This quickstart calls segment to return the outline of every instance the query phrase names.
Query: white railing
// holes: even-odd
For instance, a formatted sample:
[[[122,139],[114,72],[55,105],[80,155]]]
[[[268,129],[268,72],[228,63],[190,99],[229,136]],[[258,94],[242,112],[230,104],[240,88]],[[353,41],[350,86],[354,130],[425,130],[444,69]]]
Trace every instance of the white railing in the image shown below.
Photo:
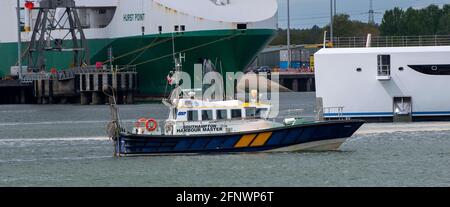
[[[330,119],[347,120],[348,118],[349,117],[345,117],[344,114],[344,107],[342,106],[338,106],[334,107],[324,107],[323,110],[325,119]],[[329,115],[332,114],[332,116]]]
[[[300,118],[302,117],[304,113],[304,109],[289,109],[287,112],[287,117],[290,118]]]
[[[381,65],[383,66],[379,66],[378,69],[378,76],[388,76],[392,75],[390,73],[390,66],[388,65]]]
[[[335,37],[333,40],[333,47],[338,48],[343,48],[364,47],[368,46],[373,47],[401,47],[424,46],[450,46],[450,35],[423,35],[421,36],[371,36],[363,37],[365,36],[355,37]]]
[[[102,68],[97,68],[94,66],[85,66],[87,67],[70,68],[72,69],[57,71],[56,73],[44,72],[34,72],[24,73],[20,79],[22,83],[32,83],[33,81],[42,80],[66,80],[74,78],[76,74],[95,73],[106,73],[111,72],[111,69],[106,67],[106,66]],[[130,72],[135,73],[136,71],[136,66],[130,65],[132,66],[115,66],[117,67],[113,69],[118,71],[119,72]]]

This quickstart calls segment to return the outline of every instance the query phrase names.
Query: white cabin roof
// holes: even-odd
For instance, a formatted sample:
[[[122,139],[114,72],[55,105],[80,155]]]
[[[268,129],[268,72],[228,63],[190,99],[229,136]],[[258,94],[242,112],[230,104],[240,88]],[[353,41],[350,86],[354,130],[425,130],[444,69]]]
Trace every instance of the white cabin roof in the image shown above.
[[[317,55],[336,54],[365,54],[363,53],[369,54],[378,53],[376,54],[389,53],[389,54],[396,53],[406,53],[410,52],[414,53],[427,52],[449,52],[450,50],[450,46],[423,46],[421,47],[381,47],[359,48],[325,48],[321,49],[316,53]]]
[[[177,108],[233,108],[254,107],[260,107],[265,108],[270,107],[270,105],[259,103],[245,103],[241,101],[236,100],[218,101],[207,101],[191,99],[180,99],[177,103]]]
[[[227,2],[227,0],[152,0],[162,5],[180,12],[197,17],[215,21],[232,22],[240,23],[257,22],[269,19],[276,15],[278,8],[277,0],[229,0],[230,4],[221,5],[213,2]]]

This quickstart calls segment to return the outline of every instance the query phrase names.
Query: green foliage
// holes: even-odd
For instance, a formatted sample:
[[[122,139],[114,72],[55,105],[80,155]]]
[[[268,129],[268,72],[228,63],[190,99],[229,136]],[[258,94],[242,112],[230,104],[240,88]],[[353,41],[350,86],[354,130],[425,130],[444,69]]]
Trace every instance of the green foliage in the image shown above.
[[[442,15],[439,21],[437,32],[438,35],[446,35],[450,34],[450,5],[445,5],[442,10]]]
[[[314,26],[310,29],[291,29],[291,43],[294,44],[310,44],[319,43],[323,41],[323,29],[318,27],[319,26]],[[287,43],[287,31],[279,28],[277,37],[271,42],[271,45],[283,45]]]
[[[333,24],[334,24],[334,36],[364,36],[368,33],[372,33],[374,35],[378,35],[379,33],[377,25],[373,25],[357,21],[350,20],[350,16],[345,14],[340,14],[335,16]],[[310,29],[291,29],[291,44],[318,44],[323,42],[324,31],[329,31],[329,25],[322,28],[315,25]],[[282,45],[287,43],[287,34],[286,30],[279,29],[277,37],[272,41],[271,45]]]
[[[340,14],[335,16],[333,24],[334,34],[335,37],[339,37],[360,36],[365,36],[369,33],[370,33],[375,36],[379,35],[379,30],[377,25],[370,24],[357,21],[350,20],[350,16],[346,14]],[[329,26],[325,26],[325,30],[329,31]]]
[[[382,22],[380,26],[380,34],[383,36],[392,36],[425,35],[446,35],[450,34],[449,32],[450,20],[450,5],[445,5],[442,9],[435,5],[431,5],[427,7],[422,9],[417,9],[409,8],[405,11],[399,8],[394,8],[393,10],[389,10],[385,12]]]
[[[385,12],[382,22],[380,26],[380,32],[383,34],[389,34],[393,36],[401,35],[401,29],[402,21],[401,17],[403,13],[402,9],[396,8],[392,9],[394,10],[389,10]]]
[[[400,36],[423,35],[450,35],[450,3],[440,8],[434,4],[422,9],[416,9],[410,8],[403,10],[397,7],[391,10],[387,10],[384,15],[380,25],[374,25],[358,21],[350,20],[350,16],[346,14],[340,14],[335,16],[333,24],[334,24],[334,36],[339,37],[365,36],[369,33],[375,36]],[[309,29],[291,29],[291,44],[319,44],[323,42],[323,37],[324,31],[329,31],[329,25],[321,28],[316,25]],[[271,43],[271,45],[283,45],[287,43],[287,39],[286,30],[279,29],[278,35]]]

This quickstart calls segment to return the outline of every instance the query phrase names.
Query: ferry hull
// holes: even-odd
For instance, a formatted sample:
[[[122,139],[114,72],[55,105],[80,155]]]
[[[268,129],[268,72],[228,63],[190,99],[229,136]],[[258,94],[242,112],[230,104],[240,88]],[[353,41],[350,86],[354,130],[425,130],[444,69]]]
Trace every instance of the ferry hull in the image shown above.
[[[232,153],[278,152],[318,151],[324,151],[337,150],[346,139],[354,134],[362,125],[363,121],[334,121],[330,122],[322,122],[278,128],[273,129],[240,133],[217,135],[185,136],[160,136],[132,135],[122,134],[115,142],[115,152],[117,156],[140,155],[166,155],[189,154],[209,154]]]
[[[90,49],[90,60],[91,64],[108,61],[108,48],[112,47],[114,59],[113,65],[136,65],[138,74],[138,95],[145,96],[164,96],[166,92],[171,90],[166,88],[167,84],[166,76],[174,66],[173,59],[173,50],[177,53],[184,53],[186,58],[183,63],[183,71],[193,74],[193,65],[197,63],[202,63],[201,59],[209,59],[215,64],[224,66],[220,72],[234,72],[241,71],[247,67],[255,57],[272,39],[276,35],[276,30],[270,29],[249,29],[247,30],[214,30],[159,34],[127,37],[112,39],[92,39],[88,40],[88,45]],[[0,55],[3,59],[0,63],[0,77],[8,76],[11,65],[15,65],[17,60],[17,45],[14,43],[0,43]],[[69,68],[72,61],[72,53],[48,52],[46,55],[47,69],[55,68],[59,70]],[[25,42],[22,48],[26,48]],[[219,71],[222,68],[217,67]],[[24,65],[28,64],[24,61]]]

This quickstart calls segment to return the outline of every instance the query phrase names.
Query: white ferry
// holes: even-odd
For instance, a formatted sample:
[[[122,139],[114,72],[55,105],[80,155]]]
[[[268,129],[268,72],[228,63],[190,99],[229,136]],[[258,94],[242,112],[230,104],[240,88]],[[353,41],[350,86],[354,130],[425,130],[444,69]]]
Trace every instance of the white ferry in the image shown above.
[[[446,86],[450,81],[450,46],[406,46],[402,47],[392,47],[330,48],[322,49],[315,54],[315,65],[317,97],[322,98],[325,118],[334,118],[341,116],[348,118],[384,121],[444,120],[450,118],[450,88]]]

